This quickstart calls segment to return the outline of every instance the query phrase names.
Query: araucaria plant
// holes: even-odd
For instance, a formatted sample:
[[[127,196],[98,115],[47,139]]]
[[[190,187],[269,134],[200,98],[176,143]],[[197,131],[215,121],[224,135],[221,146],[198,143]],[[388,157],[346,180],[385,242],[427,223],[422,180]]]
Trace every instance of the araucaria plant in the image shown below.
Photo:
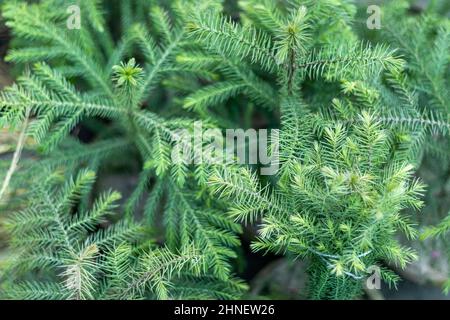
[[[232,1],[210,0],[111,0],[50,0],[32,1],[4,0],[1,6],[1,21],[10,29],[11,39],[5,60],[14,66],[15,83],[0,92],[0,124],[20,137],[11,157],[0,157],[0,228],[7,232],[8,256],[0,261],[0,298],[27,299],[233,299],[254,298],[248,258],[269,253],[275,259],[305,262],[307,282],[307,296],[312,299],[354,299],[362,296],[373,271],[393,288],[401,278],[395,273],[419,257],[415,251],[400,241],[400,234],[413,242],[432,235],[446,235],[448,218],[420,236],[415,218],[424,206],[425,185],[416,173],[423,164],[438,158],[448,173],[450,128],[448,99],[449,19],[439,16],[438,4],[417,24],[411,22],[406,1],[388,6],[382,29],[368,31],[358,17],[366,9],[346,0],[248,0]],[[236,145],[242,161],[195,161],[196,154],[212,158],[211,141],[196,140],[197,123],[202,123],[200,136],[220,140],[225,129],[234,129],[245,135]],[[277,170],[265,176],[254,163],[240,164],[251,157],[255,146],[265,142]],[[279,129],[270,141],[253,140],[248,128]],[[179,150],[193,153],[194,161],[175,161],[173,155]],[[403,35],[412,24],[419,29],[411,39]],[[276,297],[268,289],[256,296]],[[189,132],[190,142],[179,137],[182,132]],[[421,56],[429,48],[428,59]]]
[[[411,179],[412,167],[403,161],[392,158],[392,147],[390,135],[373,116],[363,111],[355,123],[328,122],[305,113],[302,117],[296,117],[299,104],[292,100],[282,104],[283,120],[283,136],[281,142],[283,166],[280,171],[278,180],[272,191],[269,186],[260,186],[257,177],[247,170],[239,176],[232,176],[219,172],[209,180],[214,192],[231,201],[230,215],[241,221],[254,221],[259,214],[263,215],[258,238],[252,246],[255,250],[289,254],[296,258],[310,257],[310,292],[312,298],[350,298],[360,293],[367,268],[382,260],[390,261],[403,267],[416,256],[410,249],[402,247],[394,237],[397,231],[402,231],[409,237],[415,237],[417,232],[400,210],[408,206],[420,209],[422,203],[418,199],[424,188],[418,181]],[[391,284],[395,283],[396,275],[387,270],[381,270],[381,276]]]

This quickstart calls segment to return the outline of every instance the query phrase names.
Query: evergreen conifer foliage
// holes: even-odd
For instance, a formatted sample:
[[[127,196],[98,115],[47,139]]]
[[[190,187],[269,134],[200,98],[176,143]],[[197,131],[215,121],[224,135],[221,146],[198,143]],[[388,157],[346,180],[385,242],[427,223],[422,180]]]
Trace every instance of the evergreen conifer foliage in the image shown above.
[[[237,276],[245,264],[240,235],[251,238],[251,249],[260,254],[270,252],[288,259],[302,259],[308,262],[309,296],[314,299],[352,299],[360,296],[371,266],[380,266],[383,279],[394,287],[400,277],[384,266],[387,262],[403,268],[417,256],[414,251],[397,241],[399,232],[413,240],[419,235],[410,213],[422,209],[423,183],[414,176],[424,154],[446,158],[448,152],[432,152],[447,144],[450,131],[448,105],[448,22],[428,28],[425,17],[414,37],[398,43],[389,36],[368,40],[361,36],[355,16],[358,7],[351,1],[307,0],[278,1],[240,0],[235,7],[221,0],[124,1],[78,0],[82,24],[80,30],[67,28],[68,6],[74,4],[69,0],[4,1],[0,12],[13,37],[6,59],[22,72],[13,85],[0,91],[0,124],[11,129],[23,128],[30,142],[8,186],[9,198],[2,204],[12,254],[0,271],[1,297],[28,299],[236,299],[244,297],[249,286]],[[180,140],[180,129],[193,134],[196,121],[202,121],[204,129],[262,126],[280,129],[279,171],[270,178],[259,176],[254,167],[225,164],[174,162],[171,155]],[[138,180],[123,200],[117,191],[101,192],[94,181],[116,170],[135,172]],[[425,236],[445,235],[448,230],[447,218],[438,227],[427,229]],[[421,58],[431,33],[433,47],[426,62]],[[0,182],[7,174],[9,162],[0,158]],[[193,147],[204,150],[206,142],[195,143]],[[82,137],[79,132],[88,132],[91,138]],[[272,148],[279,141],[269,141]]]
[[[422,240],[433,237],[448,251],[448,214],[448,194],[444,193],[443,197],[436,197],[436,190],[440,189],[445,190],[449,176],[448,169],[450,163],[449,152],[450,148],[448,136],[450,120],[449,108],[450,104],[448,92],[450,78],[449,67],[449,48],[450,26],[448,18],[448,4],[444,1],[437,1],[425,7],[419,15],[409,15],[410,7],[407,1],[396,1],[384,7],[386,25],[375,38],[379,42],[390,43],[396,46],[406,61],[406,66],[404,74],[395,75],[390,81],[395,91],[399,92],[401,99],[397,105],[402,107],[398,110],[393,109],[388,117],[393,125],[408,133],[411,153],[409,158],[421,165],[417,174],[427,179],[427,170],[434,170],[440,179],[426,180],[429,186],[426,198],[426,205],[423,210],[423,215],[432,216],[427,220],[438,226],[426,227],[424,232],[421,236]],[[449,286],[448,280],[444,287],[448,294]]]
[[[219,171],[208,181],[215,193],[231,202],[230,215],[239,221],[255,221],[258,215],[262,215],[258,239],[253,245],[254,250],[288,254],[300,258],[311,257],[311,295],[315,298],[352,298],[361,288],[365,270],[379,261],[388,260],[403,267],[416,256],[409,248],[402,247],[393,236],[400,230],[413,239],[418,233],[407,216],[400,214],[402,209],[409,206],[419,210],[422,204],[419,198],[425,187],[412,177],[413,167],[402,161],[392,160],[389,132],[370,113],[362,111],[357,125],[331,124],[324,119],[308,114],[294,118],[300,106],[294,99],[284,101],[282,106],[285,135],[281,141],[282,163],[277,184],[273,186],[260,186],[256,177],[250,171],[245,171],[239,176],[231,176]],[[395,286],[396,275],[384,269],[380,274]],[[298,135],[298,140],[291,140],[293,132]]]
[[[448,134],[450,119],[448,94],[449,80],[449,59],[448,55],[450,34],[450,26],[448,18],[440,16],[445,11],[440,11],[438,3],[428,6],[422,15],[408,17],[409,5],[407,1],[397,1],[386,6],[384,11],[386,15],[386,22],[384,27],[375,39],[383,43],[390,43],[395,46],[406,61],[405,72],[400,75],[394,75],[390,80],[392,87],[399,92],[399,96],[403,96],[403,103],[396,104],[404,106],[395,112],[391,120],[393,124],[413,131],[412,137],[414,146],[413,150],[420,162],[427,153],[439,158],[448,166]],[[445,134],[435,134],[443,130]]]
[[[219,210],[199,203],[195,195],[202,187],[193,183],[188,173],[189,167],[182,165],[172,165],[170,154],[177,128],[191,128],[194,120],[187,117],[165,117],[164,113],[171,113],[172,102],[161,99],[159,95],[165,87],[161,80],[163,74],[177,75],[188,72],[175,64],[175,55],[191,43],[184,41],[185,30],[179,2],[173,4],[171,15],[161,7],[138,1],[118,7],[120,13],[144,10],[150,13],[136,25],[124,20],[123,37],[115,45],[103,18],[100,6],[88,7],[96,12],[86,17],[86,27],[79,31],[66,29],[65,22],[67,18],[66,1],[43,1],[38,4],[19,3],[12,1],[4,4],[3,13],[8,25],[19,40],[29,40],[25,47],[19,42],[6,59],[18,63],[34,63],[31,71],[18,78],[16,84],[1,93],[2,125],[19,126],[29,113],[33,120],[26,133],[35,140],[42,161],[17,172],[18,181],[11,186],[23,187],[31,179],[44,176],[44,169],[75,169],[86,164],[95,168],[123,150],[139,151],[142,170],[137,187],[126,201],[126,222],[134,215],[136,207],[146,192],[152,191],[145,204],[145,219],[151,227],[159,223],[153,218],[161,204],[165,210],[164,224],[167,249],[129,259],[134,261],[138,277],[127,293],[108,296],[129,299],[148,297],[158,298],[181,297],[186,293],[192,298],[197,294],[202,297],[236,298],[245,286],[234,278],[230,260],[236,258],[235,248],[240,243],[236,234],[242,231],[240,226],[223,216]],[[108,128],[103,122],[93,122],[110,135],[100,132],[98,141],[87,145],[75,143],[69,136],[79,124],[98,120],[113,122]],[[197,278],[197,270],[180,268],[185,264],[189,265],[199,259],[193,252],[205,252],[209,264],[204,267],[210,275],[203,280]],[[88,289],[80,295],[44,295],[39,298],[102,298],[100,293],[87,294]],[[144,290],[154,275],[147,268],[156,268],[155,275],[161,274],[153,295]],[[175,277],[180,284],[179,292],[171,294],[167,291]],[[98,249],[91,247],[89,253],[89,263],[96,258]],[[87,273],[89,281],[97,281],[99,272]],[[75,144],[78,152],[69,155],[66,147]],[[191,284],[196,281],[203,281],[205,288],[197,288]],[[30,51],[48,53],[46,57],[30,55]],[[139,55],[142,65],[130,56],[131,52]],[[155,26],[156,34],[150,36],[149,25]],[[177,256],[181,251],[187,254],[185,260]],[[104,249],[111,249],[112,245],[122,245],[119,241]],[[33,285],[30,289],[40,288],[40,284]],[[40,297],[31,293],[27,298]],[[158,264],[168,264],[159,270]],[[215,3],[206,1],[205,7]],[[60,10],[47,10],[53,6]],[[80,6],[90,6],[87,1]],[[48,63],[36,62],[45,59]],[[200,169],[196,180],[200,179]],[[138,249],[131,247],[133,253]]]

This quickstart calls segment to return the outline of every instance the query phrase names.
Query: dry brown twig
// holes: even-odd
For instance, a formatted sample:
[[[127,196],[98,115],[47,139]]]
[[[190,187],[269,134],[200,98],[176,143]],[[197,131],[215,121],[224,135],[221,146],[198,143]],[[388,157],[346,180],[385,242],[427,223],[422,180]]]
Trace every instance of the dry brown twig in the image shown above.
[[[11,164],[5,177],[3,182],[2,187],[0,190],[0,201],[1,201],[10,183],[12,177],[17,168],[25,142],[26,135],[26,131],[28,126],[29,120],[29,111],[27,111],[26,115],[21,132],[20,133],[19,139],[12,159]]]

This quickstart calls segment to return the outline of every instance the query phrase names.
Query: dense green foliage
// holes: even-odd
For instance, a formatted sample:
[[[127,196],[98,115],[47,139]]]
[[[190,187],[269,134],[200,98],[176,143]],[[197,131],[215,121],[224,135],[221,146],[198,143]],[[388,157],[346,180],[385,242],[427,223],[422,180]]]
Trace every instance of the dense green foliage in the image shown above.
[[[30,156],[23,157],[8,186],[8,199],[1,203],[12,254],[0,270],[0,297],[33,299],[139,299],[198,298],[238,299],[246,296],[247,285],[237,277],[243,258],[241,247],[242,226],[255,226],[251,248],[258,253],[270,252],[309,262],[309,292],[312,299],[351,299],[360,295],[370,266],[380,264],[382,278],[394,287],[399,278],[386,264],[403,267],[416,258],[415,252],[398,241],[399,232],[414,240],[419,235],[412,216],[422,209],[425,187],[414,174],[427,159],[439,159],[445,172],[449,166],[450,109],[448,98],[450,23],[436,13],[443,9],[437,3],[420,17],[410,16],[406,0],[385,7],[382,30],[365,30],[365,22],[358,22],[358,8],[352,1],[306,0],[277,1],[267,0],[223,1],[216,0],[130,1],[79,0],[82,28],[67,29],[69,0],[22,1],[6,0],[0,10],[13,38],[7,58],[21,74],[13,85],[0,92],[0,125],[24,131],[33,142],[24,147]],[[259,176],[255,166],[240,166],[236,164],[176,163],[170,158],[181,128],[192,132],[200,119],[205,128],[280,128],[280,169],[275,176]],[[94,179],[118,171],[139,176],[133,189],[119,204],[120,193],[97,189]],[[427,229],[426,235],[446,234],[448,218],[435,229]],[[8,180],[10,161],[0,160],[0,179]],[[89,132],[89,139],[78,133]]]
[[[164,299],[177,297],[232,298],[244,285],[230,279],[226,286],[218,279],[207,275],[208,266],[206,262],[207,255],[202,255],[195,247],[186,245],[177,251],[172,251],[167,248],[157,248],[155,244],[145,238],[140,226],[126,219],[100,229],[96,228],[99,223],[104,223],[114,216],[115,203],[121,196],[116,192],[108,192],[100,196],[89,209],[71,212],[73,206],[90,192],[96,176],[92,171],[81,171],[74,181],[70,180],[62,187],[55,186],[60,176],[50,174],[46,181],[41,182],[32,189],[29,207],[8,220],[6,226],[12,235],[11,244],[17,254],[11,260],[7,269],[8,273],[19,273],[37,270],[42,273],[46,270],[45,281],[26,281],[19,283],[10,283],[11,287],[6,286],[5,293],[7,297],[23,299],[131,299],[154,298]],[[206,287],[196,288],[196,281],[206,281]]]

